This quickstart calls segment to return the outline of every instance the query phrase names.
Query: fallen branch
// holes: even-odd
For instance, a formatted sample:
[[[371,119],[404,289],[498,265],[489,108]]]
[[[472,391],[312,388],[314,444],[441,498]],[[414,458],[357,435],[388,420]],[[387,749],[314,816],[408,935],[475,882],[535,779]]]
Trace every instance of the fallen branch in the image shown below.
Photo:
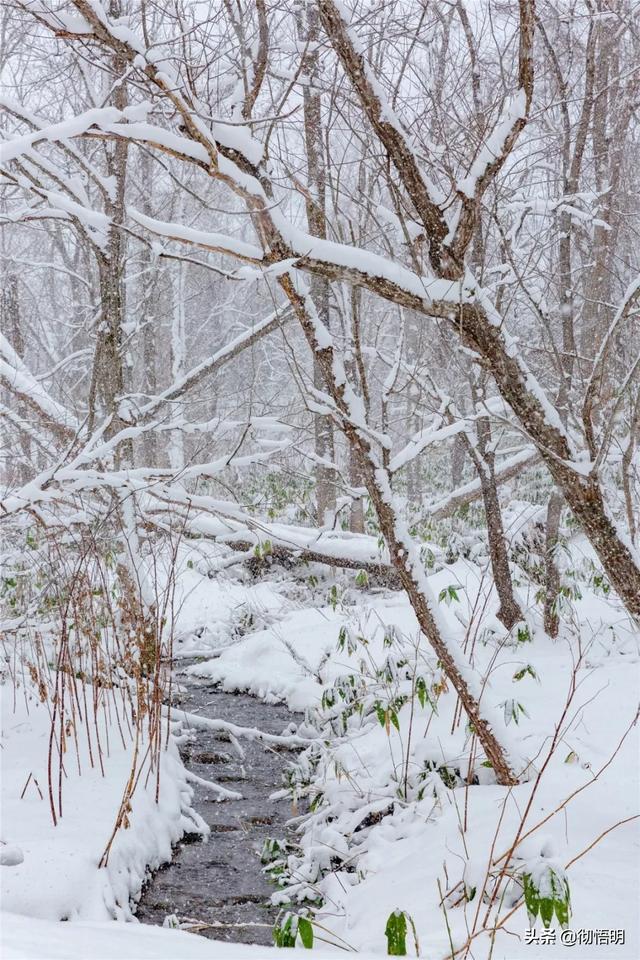
[[[313,742],[313,738],[305,738],[295,735],[282,736],[269,734],[258,729],[238,726],[230,722],[202,717],[196,714],[172,708],[171,712],[166,708],[163,715],[187,724],[197,729],[205,729],[228,734],[235,737],[242,737],[269,745],[291,749],[295,749],[307,747]]]
[[[239,800],[243,799],[243,795],[239,792],[230,790],[212,781],[200,777],[188,769],[186,772],[187,780],[207,789],[217,794],[220,800]]]

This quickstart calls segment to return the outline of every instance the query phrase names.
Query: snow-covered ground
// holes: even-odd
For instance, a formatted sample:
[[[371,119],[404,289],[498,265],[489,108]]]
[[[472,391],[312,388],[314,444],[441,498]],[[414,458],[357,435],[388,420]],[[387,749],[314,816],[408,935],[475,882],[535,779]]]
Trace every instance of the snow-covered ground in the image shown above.
[[[501,735],[532,762],[527,781],[512,789],[496,785],[480,751],[469,759],[469,732],[432,652],[420,637],[415,618],[404,594],[355,588],[353,576],[306,583],[281,570],[257,583],[239,569],[223,569],[211,580],[205,572],[225,558],[222,550],[203,558],[202,544],[182,550],[173,619],[178,649],[201,659],[188,670],[265,699],[284,701],[322,736],[289,770],[289,790],[313,801],[313,812],[299,823],[299,845],[285,853],[282,887],[274,895],[296,912],[312,906],[312,918],[332,939],[364,955],[386,953],[385,924],[392,911],[403,910],[414,922],[422,957],[443,958],[462,947],[489,907],[492,880],[519,833],[514,868],[567,867],[573,913],[570,930],[625,930],[625,944],[586,943],[554,946],[527,944],[523,936],[530,925],[523,907],[517,907],[492,942],[484,934],[472,939],[472,957],[499,960],[540,957],[640,957],[637,902],[640,879],[638,736],[633,723],[638,707],[639,638],[617,601],[586,583],[566,607],[561,638],[553,643],[530,615],[531,639],[509,642],[494,616],[495,602],[489,580],[478,565],[463,558],[431,575],[430,581],[449,629],[488,680],[483,701],[511,718]],[[154,778],[138,780],[128,826],[117,833],[106,868],[98,868],[130,770],[132,746],[111,728],[104,775],[91,765],[85,737],[74,748],[65,761],[62,819],[52,828],[47,782],[49,711],[25,682],[17,696],[3,687],[2,840],[18,850],[24,861],[2,869],[2,955],[13,958],[104,957],[259,957],[269,950],[213,943],[191,934],[106,921],[129,919],[146,872],[170,858],[172,845],[185,830],[203,828],[189,808],[191,791],[174,741],[162,755],[160,803],[154,804]],[[500,888],[501,917],[508,915],[520,888]],[[523,583],[520,595],[531,611],[531,588]],[[414,953],[413,934],[408,932],[408,951]]]
[[[263,960],[267,957],[279,958],[283,955],[276,949],[208,940],[200,936],[176,930],[145,925],[79,921],[71,924],[64,924],[7,913],[0,913],[0,931],[3,960],[113,960]],[[315,960],[334,960],[343,952],[326,948],[314,951]],[[291,960],[302,960],[310,955],[303,949],[288,949],[285,956]],[[371,955],[363,955],[361,960],[372,960]]]
[[[237,556],[230,548],[218,545],[210,541],[202,540],[195,543],[180,545],[174,559],[161,552],[152,563],[148,560],[146,572],[146,595],[150,602],[169,587],[171,594],[171,602],[167,611],[174,628],[173,652],[177,659],[210,654],[235,640],[240,634],[280,619],[292,605],[275,582],[238,578],[237,569],[229,571],[224,567],[230,556]]]
[[[355,604],[339,601],[321,608],[292,610],[276,623],[251,633],[210,661],[192,666],[190,671],[263,698],[282,700],[308,716],[331,741],[322,752],[309,751],[308,764],[300,763],[295,790],[316,800],[315,812],[301,826],[301,849],[288,854],[283,902],[303,903],[321,897],[317,920],[353,949],[386,952],[385,920],[395,909],[406,911],[414,920],[423,957],[445,957],[462,945],[487,910],[478,897],[465,902],[460,891],[482,890],[487,868],[512,846],[526,810],[515,862],[523,869],[552,863],[568,869],[573,915],[571,930],[625,930],[625,944],[581,943],[580,957],[640,957],[637,908],[640,873],[638,738],[633,722],[638,709],[638,635],[617,602],[585,585],[567,607],[561,639],[550,641],[531,618],[532,639],[508,644],[493,617],[494,599],[479,567],[461,559],[430,577],[447,623],[490,681],[483,698],[510,717],[505,733],[521,754],[533,760],[527,782],[511,790],[494,784],[481,754],[475,761],[476,786],[445,782],[435,770],[442,765],[457,774],[469,750],[468,732],[455,712],[455,696],[442,689],[442,677],[430,648],[417,644],[418,627],[407,600],[400,594],[362,595]],[[555,949],[524,943],[527,914],[521,906],[496,937],[492,957],[576,956],[577,946],[556,944]],[[379,706],[411,692],[410,670],[399,667],[398,649],[407,660],[416,657],[438,711],[414,698],[398,706],[394,722],[369,707],[374,696]],[[490,939],[480,936],[473,943],[474,957],[489,956]],[[345,711],[345,696],[363,704],[363,711]],[[375,674],[384,663],[394,675],[385,680]],[[557,726],[561,727],[551,756],[552,739]]]
[[[159,803],[155,802],[156,777],[144,765],[132,801],[128,828],[117,831],[105,868],[97,867],[110,838],[132,766],[134,745],[126,736],[121,740],[115,720],[110,726],[101,714],[99,718],[104,776],[99,766],[96,729],[91,730],[93,767],[84,725],[78,722],[77,737],[68,742],[61,784],[62,813],[59,817],[58,766],[54,748],[52,780],[57,826],[53,827],[47,773],[50,723],[48,704],[41,703],[28,681],[14,696],[9,685],[2,686],[2,841],[21,851],[22,863],[1,868],[2,910],[53,920],[126,920],[132,917],[130,901],[138,897],[148,868],[153,869],[170,859],[172,845],[187,831],[206,831],[206,827],[189,807],[192,794],[180,756],[172,738],[161,754]]]

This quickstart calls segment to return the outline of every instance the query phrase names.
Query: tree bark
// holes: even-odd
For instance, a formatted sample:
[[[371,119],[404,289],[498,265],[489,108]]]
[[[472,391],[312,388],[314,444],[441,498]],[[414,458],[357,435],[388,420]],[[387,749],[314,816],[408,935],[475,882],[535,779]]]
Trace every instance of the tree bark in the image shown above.
[[[557,601],[560,593],[561,581],[556,556],[563,502],[563,496],[555,489],[549,498],[547,508],[545,536],[545,585],[544,608],[544,628],[548,635],[553,638],[557,637],[559,629],[559,618],[557,608]]]
[[[303,104],[304,126],[309,192],[306,198],[308,230],[313,235],[326,240],[326,188],[325,149],[322,134],[322,103],[320,90],[319,60],[317,47],[318,33],[318,22],[317,13],[310,4],[300,9],[299,20],[299,32],[309,45],[303,67],[307,82],[303,89]],[[332,525],[336,507],[336,472],[329,466],[319,463],[316,467],[316,518],[319,525]],[[319,458],[332,463],[335,459],[335,447],[332,422],[324,415],[316,412],[314,420],[315,453]],[[329,283],[325,278],[317,276],[311,280],[311,296],[320,319],[329,329],[330,325],[329,294]],[[314,360],[314,386],[321,390],[324,385],[322,374]]]
[[[481,418],[476,425],[478,445],[476,449],[466,437],[469,452],[479,476],[487,526],[487,535],[493,578],[499,600],[498,618],[508,630],[512,630],[516,625],[524,619],[522,611],[515,598],[504,532],[504,528],[495,475],[495,457],[491,445],[491,428],[487,418]]]

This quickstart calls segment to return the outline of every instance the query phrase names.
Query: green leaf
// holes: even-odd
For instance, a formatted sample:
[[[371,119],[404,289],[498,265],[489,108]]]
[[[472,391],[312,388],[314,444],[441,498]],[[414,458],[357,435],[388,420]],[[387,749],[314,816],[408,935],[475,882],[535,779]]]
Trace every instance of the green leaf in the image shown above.
[[[540,897],[540,890],[534,883],[531,874],[522,874],[525,902],[530,922],[532,926],[538,914],[546,930],[549,928],[555,915],[561,927],[566,928],[569,923],[571,913],[570,904],[570,887],[562,869],[549,863],[538,880],[546,895]]]
[[[563,929],[567,928],[569,924],[570,914],[570,905],[567,897],[567,900],[559,899],[555,901],[555,910],[558,921]]]
[[[393,956],[407,956],[406,943],[407,924],[405,915],[403,911],[397,910],[390,914],[386,924],[385,933],[387,940],[387,954]]]
[[[264,841],[261,853],[261,863],[266,864],[270,863],[284,853],[284,851],[277,839],[268,836]]]
[[[529,676],[537,680],[539,679],[534,667],[531,664],[527,664],[526,666],[516,672],[513,676],[513,680],[518,681],[522,680],[525,676]]]
[[[448,606],[453,602],[459,602],[459,597],[457,591],[457,585],[452,584],[447,586],[442,590],[440,591],[439,598],[439,602],[445,602]]]
[[[292,914],[286,914],[282,921],[276,921],[273,928],[273,937],[275,946],[279,948],[288,948],[295,947],[296,937],[297,931],[294,927],[294,918]]]
[[[540,909],[540,900],[537,889],[533,883],[530,874],[524,874],[523,877],[525,904],[530,924],[533,926]]]
[[[313,940],[314,938],[312,925],[308,919],[300,917],[298,921],[298,933],[303,945],[307,949],[313,949]]]
[[[540,904],[539,913],[545,929],[549,929],[554,913],[554,898],[545,897],[540,899]]]

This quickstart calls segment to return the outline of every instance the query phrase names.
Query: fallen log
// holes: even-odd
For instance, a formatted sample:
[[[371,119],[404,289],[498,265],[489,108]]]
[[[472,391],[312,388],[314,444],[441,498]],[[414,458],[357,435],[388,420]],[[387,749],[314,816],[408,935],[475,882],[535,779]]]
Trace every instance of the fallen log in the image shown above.
[[[388,564],[355,558],[334,555],[302,547],[289,547],[279,544],[270,543],[268,548],[264,549],[264,541],[262,547],[256,550],[256,544],[250,541],[244,541],[233,538],[228,543],[241,552],[256,551],[253,555],[243,562],[255,578],[261,575],[275,562],[287,567],[291,567],[298,563],[318,563],[344,569],[349,569],[366,572],[370,585],[386,587],[393,590],[402,589],[396,569]],[[218,537],[219,542],[226,542],[224,537]]]

